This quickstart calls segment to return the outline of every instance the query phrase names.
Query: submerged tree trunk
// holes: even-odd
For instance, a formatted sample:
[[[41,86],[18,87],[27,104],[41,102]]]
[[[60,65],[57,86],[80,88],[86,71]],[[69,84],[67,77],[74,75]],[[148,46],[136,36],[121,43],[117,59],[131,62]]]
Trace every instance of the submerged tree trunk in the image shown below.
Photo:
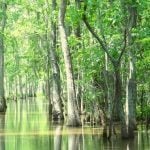
[[[105,69],[103,73],[105,85],[104,87],[105,99],[106,99],[105,104],[106,102],[105,107],[103,111],[106,113],[104,114],[103,112],[103,120],[104,120],[102,124],[103,126],[103,137],[104,139],[107,138],[107,119],[110,119],[112,107],[112,100],[113,94],[110,89],[112,88],[113,89],[111,86],[111,82],[108,81],[110,81],[109,77],[110,78],[109,74],[108,65],[108,57],[106,53],[105,51]],[[112,79],[111,81],[113,81]]]
[[[108,118],[110,118],[111,108],[112,110],[112,100],[111,100],[113,96],[111,95],[112,93],[110,87],[111,89],[110,85],[109,80],[110,82],[109,77],[108,63],[108,57],[105,51],[105,68],[106,74],[104,75],[106,87],[107,89],[107,96],[108,110]]]
[[[116,107],[118,107],[117,110],[118,110],[119,118],[121,122],[121,134],[122,138],[128,138],[126,127],[126,124],[124,111],[122,101],[122,86],[120,72],[120,67],[119,63],[115,63],[117,64],[113,64],[115,73],[115,93],[113,103],[111,114],[109,125],[109,135],[108,139],[109,137],[110,139],[113,131],[115,135],[116,134],[113,124],[114,114],[116,111]]]
[[[73,70],[72,65],[70,52],[68,44],[67,37],[65,29],[64,20],[66,11],[67,1],[65,0],[61,0],[60,4],[59,17],[59,29],[61,44],[62,49],[64,56],[65,67],[66,71],[67,83],[67,102],[67,125],[70,126],[77,126],[81,125],[81,122],[79,116],[79,112],[77,108],[77,103],[76,98],[75,87],[73,75]]]
[[[132,51],[130,51],[129,54],[129,76],[127,77],[126,90],[126,103],[125,107],[126,111],[125,109],[126,115],[126,121],[128,136],[131,138],[135,137],[134,136],[134,129],[136,129],[136,117],[135,113],[136,109],[136,104],[137,94],[136,85],[135,64],[134,57],[132,53]]]
[[[127,133],[126,126],[125,117],[122,101],[122,86],[120,72],[120,64],[118,67],[118,64],[116,68],[114,68],[115,72],[115,90],[114,105],[116,107],[118,107],[118,109],[117,109],[119,114],[119,118],[121,122],[121,134],[122,138],[127,138]]]
[[[2,12],[0,20],[1,20],[0,23],[0,112],[5,112],[6,110],[6,103],[4,91],[4,30],[6,22],[6,6],[7,8],[5,1],[6,0],[2,0],[4,1],[0,2],[0,8]]]
[[[50,47],[50,58],[52,69],[53,86],[52,89],[52,115],[54,120],[59,120],[63,119],[62,101],[60,94],[61,93],[60,80],[60,72],[58,64],[58,62],[56,54],[56,21],[53,19],[55,18],[54,15],[56,8],[56,0],[52,0],[52,7],[51,12],[52,10],[51,21],[51,29],[50,42],[51,40]]]
[[[132,29],[136,27],[137,15],[137,11],[136,0],[133,0],[131,4],[129,6],[128,4],[129,20],[128,35],[128,39],[129,53],[128,51],[129,57],[129,75],[127,79],[126,90],[126,106],[125,104],[126,112],[126,122],[128,138],[133,138],[134,136],[134,130],[136,127],[136,120],[135,116],[136,102],[137,97],[136,84],[136,78],[135,61],[135,57],[133,53],[134,49],[133,48],[134,43],[134,39],[132,35]]]
[[[132,90],[133,80],[129,78],[127,79],[126,92],[126,106],[125,104],[126,111],[125,109],[126,115],[126,121],[127,129],[127,133],[129,137],[134,137],[135,121],[134,111],[133,102],[134,104],[133,99],[133,95]]]

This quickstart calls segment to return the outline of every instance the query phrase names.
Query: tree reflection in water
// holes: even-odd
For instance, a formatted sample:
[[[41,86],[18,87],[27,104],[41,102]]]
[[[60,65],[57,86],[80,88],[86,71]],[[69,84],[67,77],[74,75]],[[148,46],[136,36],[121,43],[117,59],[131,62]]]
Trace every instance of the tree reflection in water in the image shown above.
[[[9,102],[7,111],[5,115],[0,115],[0,150],[58,150],[106,150],[104,149],[111,150],[149,150],[150,144],[150,132],[143,129],[136,131],[135,138],[134,140],[121,140],[120,136],[115,137],[108,141],[109,140],[104,141],[102,137],[102,127],[95,127],[86,126],[78,128],[69,128],[65,126],[51,123],[49,120],[47,109],[47,103],[43,103],[43,101],[39,100],[22,100],[24,101],[13,102]]]
[[[0,117],[0,133],[6,132],[4,131],[5,123],[5,114],[1,114]],[[0,136],[0,150],[5,150],[5,135],[3,134],[1,135]]]
[[[55,129],[54,134],[54,150],[61,150],[62,136],[61,131],[62,133],[62,126],[57,126],[57,124],[55,128],[54,131]]]
[[[68,150],[79,150],[80,144],[81,143],[80,136],[82,135],[74,134],[69,134],[68,137]]]

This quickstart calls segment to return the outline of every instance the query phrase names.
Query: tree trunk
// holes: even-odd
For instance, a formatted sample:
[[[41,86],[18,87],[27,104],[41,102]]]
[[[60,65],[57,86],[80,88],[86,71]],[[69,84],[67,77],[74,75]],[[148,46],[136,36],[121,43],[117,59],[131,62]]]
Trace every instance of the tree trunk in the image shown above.
[[[52,104],[53,106],[52,111],[53,119],[56,120],[65,118],[63,116],[62,104],[62,100],[60,95],[61,91],[60,82],[60,72],[58,64],[58,62],[56,54],[56,21],[52,18],[56,18],[54,17],[54,13],[56,10],[56,0],[52,0],[52,5],[51,13],[52,11],[51,19],[51,29],[50,42],[51,40],[50,47],[50,58],[52,69],[53,86],[52,93]]]
[[[136,117],[135,115],[137,94],[136,92],[136,88],[135,73],[135,68],[133,55],[132,55],[130,51],[129,54],[130,62],[129,67],[129,77],[127,78],[126,89],[126,106],[125,104],[126,112],[125,110],[126,114],[126,121],[128,136],[129,138],[133,138],[134,136],[134,130],[136,127]]]
[[[122,86],[120,72],[120,66],[117,62],[116,64],[113,64],[115,73],[115,93],[114,97],[112,110],[110,119],[109,128],[109,137],[107,138],[111,138],[112,132],[113,130],[115,134],[115,131],[113,125],[114,114],[116,111],[116,107],[118,107],[119,119],[120,117],[121,125],[121,134],[122,138],[128,138],[126,127],[125,115],[124,112],[122,102],[121,103],[122,97]]]
[[[14,100],[16,100],[17,102],[18,96],[18,78],[16,76],[14,83],[14,88],[15,86],[14,90],[15,88]]]
[[[83,112],[83,110],[81,110],[82,106],[81,105],[82,93],[81,89],[82,90],[81,84],[79,83],[77,83],[76,90],[76,95],[78,108],[80,112],[81,115]],[[79,21],[76,28],[75,29],[75,35],[78,40],[79,41],[81,40],[81,32],[80,21]],[[77,80],[80,81],[82,80],[82,71],[80,67],[80,62],[76,62],[78,63],[77,66],[78,69],[77,74]],[[80,10],[81,7],[80,2],[79,0],[75,0],[75,5],[77,10]],[[76,44],[76,50],[79,50],[81,47],[81,43],[79,42]]]
[[[49,105],[48,109],[49,113],[49,116],[51,120],[52,110],[52,103],[51,92],[51,88],[50,84],[51,86],[50,75],[50,70],[49,66],[50,66],[49,58],[49,54],[48,52],[48,56],[47,69],[47,73],[46,86],[46,98],[48,99]]]
[[[133,97],[132,92],[132,83],[133,83],[132,79],[127,79],[126,92],[126,103],[125,107],[126,111],[125,109],[126,115],[126,121],[127,129],[127,133],[129,137],[134,137],[134,124],[135,120],[133,108],[133,99],[132,95]]]
[[[6,22],[6,6],[7,8],[5,1],[6,0],[3,0],[0,4],[0,8],[2,12],[2,14],[0,15],[2,15],[0,23],[0,112],[5,112],[6,110],[6,103],[4,91],[4,30]]]
[[[59,14],[59,29],[61,44],[62,49],[64,56],[65,67],[66,71],[67,83],[67,102],[67,125],[70,126],[77,126],[81,125],[81,122],[79,116],[79,112],[77,108],[77,103],[76,98],[75,87],[73,75],[73,70],[72,65],[70,52],[67,39],[65,28],[64,21],[66,11],[67,1],[65,0],[61,0]]]
[[[102,121],[103,131],[103,137],[104,139],[107,138],[107,118],[111,119],[110,118],[111,112],[112,106],[111,108],[112,104],[112,96],[110,92],[109,76],[108,67],[108,57],[106,52],[105,55],[105,69],[104,74],[105,86],[104,90],[106,99],[105,104],[106,102],[104,110],[105,112],[105,114],[102,112],[103,120],[102,118],[100,119],[104,121]],[[106,114],[108,115],[105,115]]]
[[[25,79],[25,99],[27,99],[28,95],[28,76],[26,74]]]
[[[19,94],[21,99],[25,98],[24,97],[23,93],[23,89],[22,78],[19,74],[18,79],[19,77],[19,86],[20,94]]]
[[[137,23],[136,24],[137,16],[137,9],[135,5],[136,5],[136,0],[135,0],[131,2],[133,3],[129,5],[128,4],[129,18],[128,36],[129,56],[129,77],[127,78],[126,93],[126,122],[128,138],[133,138],[134,136],[134,130],[136,127],[136,120],[135,116],[136,102],[137,97],[136,84],[136,78],[135,61],[135,57],[133,53],[133,49],[134,39],[132,36],[132,28],[135,28]]]

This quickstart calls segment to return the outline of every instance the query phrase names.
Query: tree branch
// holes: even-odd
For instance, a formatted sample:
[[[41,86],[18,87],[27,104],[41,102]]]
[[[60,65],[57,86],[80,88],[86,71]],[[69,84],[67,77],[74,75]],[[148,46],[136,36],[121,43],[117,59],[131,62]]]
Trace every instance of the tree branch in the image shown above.
[[[121,52],[117,61],[119,64],[120,62],[122,57],[126,49],[127,43],[127,29],[125,29],[124,32],[124,44],[122,50],[121,48]]]
[[[1,25],[1,32],[4,32],[4,30],[6,23],[7,15],[6,17],[7,4],[3,2],[0,4],[1,5],[0,8],[2,11],[2,19],[0,23]]]
[[[115,61],[113,57],[112,57],[108,51],[106,44],[97,34],[90,25],[85,14],[86,7],[85,6],[84,12],[82,18],[82,19],[86,26],[93,36],[94,36],[101,46],[104,52],[106,52],[111,62],[114,63]]]

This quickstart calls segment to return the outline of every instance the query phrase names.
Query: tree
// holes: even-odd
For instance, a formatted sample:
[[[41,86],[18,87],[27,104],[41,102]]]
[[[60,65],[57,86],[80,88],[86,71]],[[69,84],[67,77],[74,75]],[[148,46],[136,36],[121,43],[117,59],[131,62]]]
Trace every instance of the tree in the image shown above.
[[[58,61],[56,53],[56,25],[55,14],[54,14],[56,10],[56,0],[52,0],[51,15],[51,21],[50,19],[51,23],[51,27],[50,40],[50,59],[52,71],[52,84],[53,82],[52,89],[52,104],[53,108],[52,112],[53,118],[54,120],[63,119],[62,101],[61,97],[60,93],[61,94],[60,76],[60,72],[59,68]]]
[[[120,69],[121,62],[123,55],[124,54],[127,47],[127,38],[129,34],[131,34],[132,31],[131,30],[132,27],[130,27],[130,19],[131,19],[127,12],[126,14],[127,3],[124,1],[120,1],[121,5],[120,5],[122,12],[122,21],[123,23],[121,24],[123,29],[122,29],[123,34],[119,34],[122,36],[123,42],[122,44],[121,42],[121,47],[117,47],[118,51],[115,53],[117,53],[117,57],[116,54],[112,55],[110,50],[111,48],[112,47],[108,45],[108,41],[106,39],[106,35],[103,34],[100,36],[95,32],[89,23],[87,19],[86,12],[85,12],[87,8],[87,4],[86,1],[84,7],[83,20],[86,26],[91,33],[96,39],[101,46],[103,51],[106,53],[113,67],[115,75],[115,94],[112,105],[113,105],[112,108],[110,119],[109,128],[109,137],[107,138],[110,138],[112,133],[113,127],[113,122],[114,114],[116,111],[116,109],[118,109],[120,117],[121,123],[121,130],[122,138],[130,138],[129,132],[126,129],[126,122],[125,113],[123,109],[122,100],[122,90],[121,73]],[[132,105],[130,109],[134,106]],[[133,132],[133,129],[132,130]]]
[[[65,0],[61,0],[60,4],[59,13],[58,22],[60,37],[61,43],[61,47],[63,52],[65,65],[66,74],[67,82],[67,125],[70,126],[77,126],[81,125],[81,122],[79,117],[79,113],[77,107],[77,102],[75,90],[75,86],[74,82],[73,71],[72,65],[70,52],[67,40],[67,36],[66,34],[64,22],[66,10],[67,5],[67,1]]]
[[[128,45],[129,53],[128,51],[129,59],[129,74],[127,78],[126,93],[126,112],[126,119],[127,131],[128,137],[134,138],[134,130],[136,127],[136,117],[135,113],[136,105],[137,96],[136,83],[136,76],[135,59],[135,55],[134,53],[136,48],[134,43],[135,39],[132,34],[133,31],[132,30],[136,28],[137,22],[137,4],[136,0],[132,0],[131,3],[129,3],[127,7],[128,7],[129,16],[128,37]]]
[[[0,15],[0,21],[1,19],[0,24],[0,112],[5,112],[6,110],[6,104],[4,90],[4,31],[6,23],[6,11],[7,5],[5,0],[2,0],[0,3],[0,10],[1,8],[0,12],[1,10]]]

